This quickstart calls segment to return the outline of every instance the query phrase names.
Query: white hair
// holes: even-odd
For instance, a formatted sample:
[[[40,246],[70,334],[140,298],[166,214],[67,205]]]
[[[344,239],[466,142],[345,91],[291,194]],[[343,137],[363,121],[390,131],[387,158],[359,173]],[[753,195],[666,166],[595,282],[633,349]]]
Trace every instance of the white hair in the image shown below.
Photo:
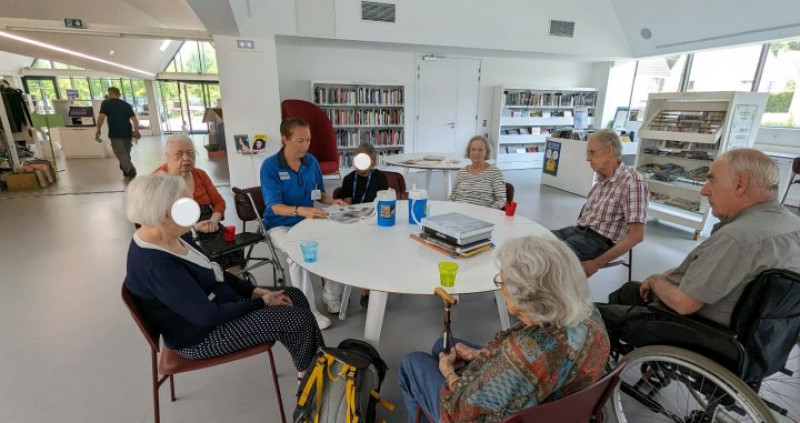
[[[602,130],[596,131],[591,134],[590,137],[598,140],[602,145],[606,147],[610,147],[612,151],[618,159],[622,154],[622,146],[621,141],[619,137],[615,131],[607,129]]]
[[[151,226],[158,226],[162,225],[174,202],[185,194],[186,186],[183,178],[163,173],[158,173],[139,176],[131,181],[126,190],[125,207],[127,219],[131,222]]]
[[[729,174],[728,183],[732,183],[739,174],[745,174],[748,180],[750,192],[757,197],[766,200],[773,200],[777,198],[779,186],[780,174],[778,165],[768,156],[764,153],[758,150],[745,148],[728,151],[717,158],[725,160],[730,170]]]
[[[590,317],[593,307],[585,274],[577,257],[567,245],[561,241],[541,238],[532,236],[509,239],[497,250],[496,259],[503,275],[503,283],[507,293],[514,303],[537,324],[551,324],[561,327],[573,327]]]
[[[174,133],[169,136],[166,141],[165,146],[165,154],[169,151],[172,145],[178,142],[183,141],[187,142],[191,145],[193,145],[191,138],[185,133],[180,132],[178,133]]]

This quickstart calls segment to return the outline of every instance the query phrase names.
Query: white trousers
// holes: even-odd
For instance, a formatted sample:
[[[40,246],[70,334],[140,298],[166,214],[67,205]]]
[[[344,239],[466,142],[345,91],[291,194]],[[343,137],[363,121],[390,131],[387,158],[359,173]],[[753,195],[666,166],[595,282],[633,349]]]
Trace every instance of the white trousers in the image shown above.
[[[316,301],[313,284],[311,280],[311,274],[287,256],[286,261],[289,273],[290,283],[295,287],[301,290],[308,300],[312,312],[317,314]],[[282,253],[286,253],[285,246],[287,233],[292,228],[284,226],[279,226],[269,230],[269,234],[274,247],[278,249]],[[323,300],[326,302],[340,302],[342,294],[343,288],[341,284],[331,281],[327,281],[323,288]]]

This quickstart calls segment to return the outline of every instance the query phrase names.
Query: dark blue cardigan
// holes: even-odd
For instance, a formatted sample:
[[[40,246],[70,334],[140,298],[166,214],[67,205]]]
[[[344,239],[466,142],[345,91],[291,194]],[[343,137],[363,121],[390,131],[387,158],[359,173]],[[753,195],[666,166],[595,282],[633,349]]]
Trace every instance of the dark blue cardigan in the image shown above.
[[[205,338],[216,326],[230,321],[265,306],[261,298],[250,299],[254,286],[225,271],[224,283],[216,282],[213,271],[163,251],[139,247],[132,239],[129,247],[125,285],[133,295],[143,314],[147,320],[156,326],[163,336],[165,344],[173,349],[188,347],[196,344]],[[212,291],[216,295],[212,301],[208,298]],[[248,300],[239,301],[236,297],[244,297]],[[198,251],[202,250],[189,241]]]

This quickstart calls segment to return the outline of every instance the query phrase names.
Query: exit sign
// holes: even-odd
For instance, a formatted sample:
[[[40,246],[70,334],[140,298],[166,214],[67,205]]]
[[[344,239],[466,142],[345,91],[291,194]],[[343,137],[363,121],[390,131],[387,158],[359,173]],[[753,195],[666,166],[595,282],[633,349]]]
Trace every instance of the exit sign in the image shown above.
[[[73,18],[66,18],[64,19],[65,25],[66,27],[71,28],[84,28],[83,23],[81,19]]]

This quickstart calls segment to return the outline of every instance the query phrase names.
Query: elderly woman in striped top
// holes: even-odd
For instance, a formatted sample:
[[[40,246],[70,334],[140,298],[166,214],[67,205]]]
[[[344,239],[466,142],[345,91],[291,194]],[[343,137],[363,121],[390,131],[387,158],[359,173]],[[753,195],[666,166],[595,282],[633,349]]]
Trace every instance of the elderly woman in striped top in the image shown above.
[[[492,152],[490,143],[484,136],[476,135],[467,144],[466,155],[473,163],[459,171],[456,177],[450,197],[450,201],[469,203],[499,209],[504,207],[506,200],[505,184],[502,173],[497,167],[486,162]]]

